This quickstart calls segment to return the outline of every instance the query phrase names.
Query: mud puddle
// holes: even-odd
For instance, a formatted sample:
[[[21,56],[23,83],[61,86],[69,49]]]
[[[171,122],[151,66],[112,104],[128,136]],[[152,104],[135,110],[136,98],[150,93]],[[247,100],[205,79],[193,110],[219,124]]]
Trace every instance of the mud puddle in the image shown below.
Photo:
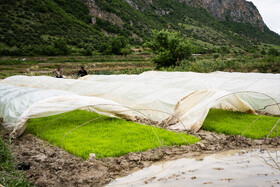
[[[116,179],[106,186],[144,186],[142,185],[151,186],[188,186],[186,185],[197,186],[205,185],[212,186],[276,186],[280,185],[280,148],[276,149],[261,149],[244,151],[244,150],[227,151],[210,155],[204,155],[192,158],[184,158],[172,161],[159,162],[154,164],[151,166],[135,172],[125,177]]]
[[[189,146],[181,145],[183,146],[162,147],[137,153],[131,153],[118,157],[111,158],[111,157],[101,159],[95,158],[84,160],[68,153],[61,149],[46,142],[31,134],[26,134],[12,141],[11,148],[14,155],[18,163],[24,162],[30,166],[30,170],[25,172],[25,177],[31,182],[38,187],[61,186],[73,187],[96,186],[103,186],[119,178],[117,181],[121,180],[120,177],[133,176],[140,182],[125,178],[125,181],[120,181],[119,184],[126,183],[130,183],[136,186],[139,186],[146,183],[151,186],[160,185],[171,182],[169,186],[183,186],[180,182],[196,184],[211,183],[217,184],[235,181],[229,176],[220,176],[216,181],[207,181],[202,183],[198,183],[201,178],[206,178],[201,174],[191,173],[186,171],[195,170],[196,164],[191,165],[194,161],[203,159],[199,163],[204,163],[203,160],[207,160],[208,156],[202,157],[197,157],[203,155],[216,154],[230,150],[269,149],[275,149],[280,151],[280,138],[253,140],[239,136],[229,136],[208,132],[201,131],[195,135],[199,137],[201,141]],[[168,169],[163,169],[171,172],[170,176],[167,172],[166,176],[158,177],[153,168],[159,165],[153,165],[161,161],[161,168],[166,168],[171,160],[177,160],[178,163],[183,158],[187,160],[177,165],[177,170],[173,168],[173,173]],[[197,171],[202,171],[212,178],[208,173],[221,171],[221,173],[227,171],[229,167],[224,167],[224,170],[214,169],[204,170],[204,165]],[[2,135],[8,143],[8,137],[9,133],[3,130]],[[142,171],[149,173],[149,175],[143,174],[136,176],[137,172],[131,175],[135,171],[141,172]],[[178,181],[174,175],[173,180],[169,179],[173,174],[178,175]],[[271,184],[277,184],[278,181],[269,180]],[[266,173],[258,173],[265,175],[271,175],[271,171]],[[182,169],[186,166],[191,166],[189,168]],[[215,166],[215,168],[220,168],[223,166]],[[239,172],[240,168],[233,170]],[[235,162],[228,162],[229,165]],[[279,166],[279,157],[277,157]],[[280,156],[280,152],[276,153]],[[180,169],[181,173],[177,173]],[[277,175],[280,176],[280,171]],[[115,182],[112,184],[118,184]]]

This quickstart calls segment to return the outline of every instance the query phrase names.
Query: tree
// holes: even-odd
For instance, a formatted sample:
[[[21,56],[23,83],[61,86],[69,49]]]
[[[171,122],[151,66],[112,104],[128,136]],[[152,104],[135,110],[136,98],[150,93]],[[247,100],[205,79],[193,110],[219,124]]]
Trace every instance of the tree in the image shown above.
[[[262,48],[261,53],[262,55],[266,55],[268,53],[263,49]]]
[[[103,54],[104,55],[108,55],[112,53],[112,47],[110,43],[104,43],[100,45],[99,48],[99,52]]]
[[[123,36],[118,36],[112,40],[111,46],[112,46],[111,50],[113,54],[118,54],[118,55],[122,54],[121,51],[121,49],[126,47],[128,45],[128,41],[127,38],[126,38]]]
[[[222,57],[223,61],[224,59],[225,54],[228,54],[230,52],[228,48],[229,47],[223,46],[219,48],[221,49],[220,50]]]
[[[120,50],[121,54],[125,56],[125,57],[132,52],[131,51],[131,50],[129,46],[128,46],[124,48],[123,48]]]
[[[168,67],[174,65],[178,65],[181,60],[187,59],[191,57],[191,48],[190,43],[187,39],[182,37],[180,33],[172,31],[164,30],[159,31],[155,30],[153,32],[153,37],[151,41],[146,43],[145,45],[150,48],[151,48],[153,52],[158,55],[153,59],[153,61],[157,66],[157,68],[164,67]]]
[[[92,56],[93,48],[92,46],[87,46],[87,48],[83,51],[85,52],[83,52],[85,56]]]
[[[59,55],[65,55],[70,54],[70,49],[69,49],[67,44],[65,40],[59,39],[60,40],[55,40],[53,44],[54,45],[54,49],[55,48],[59,51]]]
[[[274,56],[279,56],[279,54],[278,50],[274,48],[270,48],[268,52],[269,55]]]

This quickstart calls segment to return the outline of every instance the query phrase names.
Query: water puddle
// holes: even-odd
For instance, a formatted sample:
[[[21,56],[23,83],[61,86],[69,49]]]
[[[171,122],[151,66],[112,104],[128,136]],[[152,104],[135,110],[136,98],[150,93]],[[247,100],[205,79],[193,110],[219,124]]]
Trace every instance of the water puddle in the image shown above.
[[[140,170],[122,178],[117,179],[107,186],[144,186],[142,185],[151,186],[185,186],[189,185],[194,186],[202,186],[200,185],[212,186],[280,186],[280,149],[276,150],[255,150],[247,151],[241,150],[224,152],[212,155],[204,155],[190,159],[185,158],[172,161],[163,162],[159,162],[147,168]]]

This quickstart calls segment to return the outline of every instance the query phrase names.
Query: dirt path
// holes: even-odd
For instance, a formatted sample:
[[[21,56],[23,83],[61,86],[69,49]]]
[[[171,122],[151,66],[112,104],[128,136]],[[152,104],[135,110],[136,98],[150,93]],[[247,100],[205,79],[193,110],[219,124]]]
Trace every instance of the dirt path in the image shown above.
[[[181,158],[190,158],[204,154],[210,154],[228,150],[254,148],[280,148],[280,137],[274,139],[252,140],[239,136],[229,136],[206,132],[200,131],[202,132],[195,134],[201,138],[201,142],[195,144],[190,146],[177,146],[160,148],[139,153],[131,153],[118,158],[110,158],[100,159],[92,158],[86,161],[85,161],[70,154],[57,147],[52,146],[49,143],[29,134],[23,136],[13,141],[12,151],[17,158],[19,162],[24,162],[31,165],[30,170],[26,171],[25,177],[37,186],[102,186],[108,183],[117,177],[121,177],[125,176],[133,171],[147,167],[156,161],[160,161],[171,160]]]

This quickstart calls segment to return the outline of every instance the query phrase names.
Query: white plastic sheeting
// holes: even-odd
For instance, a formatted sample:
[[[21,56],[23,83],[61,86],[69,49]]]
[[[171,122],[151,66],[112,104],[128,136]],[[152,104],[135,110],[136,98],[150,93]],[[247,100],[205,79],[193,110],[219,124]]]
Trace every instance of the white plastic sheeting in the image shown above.
[[[163,122],[170,125],[172,129],[186,129],[196,131],[200,129],[211,108],[221,108],[219,109],[238,111],[249,113],[254,113],[254,109],[246,102],[236,95],[229,95],[229,92],[225,91],[209,90],[202,90],[204,91],[199,91],[192,93],[179,101],[176,106],[174,114]],[[223,99],[219,101],[219,98],[223,98],[224,96],[228,96]]]
[[[6,129],[13,130],[12,135],[14,137],[21,135],[24,131],[26,127],[26,121],[31,118],[36,118],[54,115],[71,111],[78,109],[83,109],[111,116],[116,116],[123,117],[129,119],[134,119],[130,117],[133,116],[127,109],[118,104],[118,103],[100,98],[93,97],[79,96],[75,94],[68,92],[60,90],[42,90],[35,88],[27,88],[12,86],[10,85],[0,84],[0,118],[3,118],[3,125]]]
[[[231,73],[219,72],[211,73],[175,72],[156,72],[152,71],[143,73],[139,75],[89,75],[78,80],[70,79],[57,79],[45,76],[34,77],[22,76],[15,76],[4,79],[0,83],[23,87],[37,88],[45,90],[54,89],[63,90],[83,96],[92,96],[107,99],[118,103],[125,107],[133,109],[132,116],[138,116],[152,119],[160,122],[164,120],[174,129],[185,129],[198,130],[202,125],[207,115],[210,108],[217,108],[247,112],[254,112],[254,110],[259,110],[273,114],[280,115],[279,105],[275,104],[280,102],[280,74],[244,73]]]
[[[2,84],[8,84],[16,86],[45,89],[43,90],[55,89],[62,90],[85,96],[93,96],[108,99],[114,101],[134,110],[130,115],[144,117],[159,121],[165,120],[166,123],[173,124],[170,128],[181,129],[187,129],[198,130],[201,126],[208,113],[209,109],[215,107],[230,110],[235,110],[245,112],[252,112],[256,110],[280,115],[279,106],[275,104],[280,102],[280,74],[242,73],[232,73],[218,72],[207,74],[188,72],[155,72],[151,71],[138,75],[92,75],[84,77],[78,80],[68,79],[57,79],[45,76],[36,77],[20,76],[13,76],[1,81]]]
[[[160,92],[163,90],[172,90],[173,88],[176,94],[180,92],[184,95],[183,97],[188,94],[200,90],[209,90],[211,89],[227,91],[230,93],[235,93],[252,106],[256,110],[260,110],[272,114],[280,115],[279,105],[275,104],[280,102],[280,74],[258,73],[233,73],[223,72],[205,73],[183,72],[159,72],[152,71],[143,73],[140,75],[112,75],[108,76],[92,75],[80,78],[84,80],[90,80],[94,83],[115,83],[118,85],[135,85],[137,91],[146,87],[151,88],[155,87],[157,91],[153,89],[142,91],[149,94],[155,92]],[[138,87],[138,83],[146,85]],[[180,97],[175,96],[177,100]],[[167,100],[165,98],[161,100]]]

